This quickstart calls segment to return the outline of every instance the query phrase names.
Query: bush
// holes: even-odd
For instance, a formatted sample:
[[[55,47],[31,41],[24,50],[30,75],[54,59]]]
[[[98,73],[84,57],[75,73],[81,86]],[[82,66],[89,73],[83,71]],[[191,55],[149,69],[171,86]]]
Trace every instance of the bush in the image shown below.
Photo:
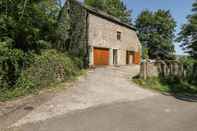
[[[0,101],[3,101],[11,99],[17,97],[26,95],[31,93],[35,93],[42,88],[48,87],[52,84],[56,84],[61,82],[75,78],[75,76],[79,75],[80,71],[81,60],[77,58],[71,57],[67,54],[60,53],[55,50],[47,50],[43,51],[40,55],[32,53],[24,53],[20,50],[16,49],[1,48],[0,51],[0,56],[1,54],[0,61],[0,97]]]
[[[6,45],[6,43],[0,42],[0,87],[1,89],[4,88],[12,87],[16,82],[23,68],[25,63],[24,62],[26,58],[24,52],[18,49],[9,49]]]
[[[193,94],[197,93],[197,86],[193,85],[193,84],[188,82],[188,80],[184,80],[179,78],[180,77],[174,76],[167,76],[169,77],[161,78],[160,79],[161,84],[168,85],[168,86],[170,90],[170,92],[175,93],[188,93]]]
[[[79,68],[71,58],[67,55],[62,53],[58,53],[57,51],[53,50],[46,50],[48,51],[44,51],[41,55],[35,55],[35,59],[32,65],[27,69],[22,72],[21,76],[18,81],[16,85],[16,88],[25,88],[27,89],[38,88],[36,89],[48,86],[53,83],[56,83],[71,79],[75,76],[80,72],[80,69]]]
[[[184,57],[180,59],[180,61],[184,66],[186,69],[186,73],[187,75],[185,80],[189,82],[190,83],[197,85],[197,60],[193,59],[190,57]]]
[[[146,80],[141,79],[139,78],[135,78],[133,81],[138,84],[145,88],[156,90],[162,92],[167,92],[176,94],[181,93],[196,94],[197,92],[197,86],[193,85],[194,84],[189,83],[186,81],[180,79],[176,76],[170,76],[163,78],[164,77],[159,78],[157,77],[153,77],[149,78]]]

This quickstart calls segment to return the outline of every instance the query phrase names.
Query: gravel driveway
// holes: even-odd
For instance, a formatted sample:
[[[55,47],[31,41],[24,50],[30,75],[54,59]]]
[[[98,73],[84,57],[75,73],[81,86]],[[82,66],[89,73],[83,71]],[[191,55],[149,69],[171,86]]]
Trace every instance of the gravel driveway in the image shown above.
[[[86,76],[84,76],[81,78],[70,88],[57,94],[47,101],[36,108],[31,112],[11,126],[11,127],[16,126],[20,126],[27,123],[32,123],[40,121],[45,121],[43,120],[54,118],[52,117],[60,116],[72,111],[80,110],[100,105],[106,105],[115,102],[121,102],[134,101],[144,99],[149,97],[156,96],[157,94],[147,90],[138,87],[133,83],[131,82],[130,78],[135,75],[139,72],[139,66],[131,65],[133,66],[111,67],[106,67],[89,70]]]

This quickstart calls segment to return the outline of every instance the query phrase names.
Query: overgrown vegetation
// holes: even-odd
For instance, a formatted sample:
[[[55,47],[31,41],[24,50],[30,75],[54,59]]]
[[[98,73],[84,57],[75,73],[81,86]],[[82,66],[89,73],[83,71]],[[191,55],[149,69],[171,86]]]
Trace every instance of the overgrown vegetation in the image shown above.
[[[5,100],[20,96],[22,96],[31,93],[37,93],[40,89],[48,87],[51,85],[57,84],[64,81],[73,79],[74,78],[80,74],[80,69],[78,65],[80,64],[78,59],[74,60],[67,54],[60,53],[55,50],[46,50],[39,54],[31,54],[33,59],[31,60],[33,60],[29,66],[18,74],[19,75],[15,81],[9,85],[7,85],[7,84],[0,88],[0,100]],[[8,76],[10,75],[5,75]]]
[[[122,0],[85,0],[85,4],[89,5],[96,8],[104,11],[118,18],[124,22],[131,24],[132,24],[131,11],[132,10],[128,10],[126,6],[123,2]]]
[[[60,39],[57,33],[56,28],[59,22],[57,21],[61,8],[59,4],[60,0],[32,0],[0,0],[0,67],[0,101],[5,100],[16,97],[25,95],[30,93],[34,93],[40,89],[49,86],[49,85],[71,79],[77,75],[80,71],[82,60],[73,56],[69,55],[66,50],[62,50],[57,47],[55,42]]]
[[[185,82],[186,81],[189,81],[187,82],[193,84],[197,85],[197,60],[196,60],[189,56],[185,57],[180,58],[180,61],[186,69],[187,74],[185,79],[184,77]]]
[[[186,56],[184,57],[179,58],[179,67],[172,66],[174,67],[172,68],[168,66],[168,71],[169,69],[169,68],[182,72],[181,74],[177,73],[173,73],[173,70],[172,72],[168,74],[164,73],[166,70],[166,68],[162,70],[164,71],[159,72],[158,70],[158,77],[148,77],[147,79],[145,78],[140,78],[143,76],[140,76],[140,75],[133,78],[133,81],[143,87],[156,90],[163,92],[167,92],[176,94],[177,93],[197,94],[197,70],[196,65],[197,61],[192,58],[193,57]],[[159,68],[158,66],[157,68]],[[142,71],[141,73],[143,73]]]
[[[75,0],[67,0],[64,6],[61,11],[60,15],[59,16],[59,22],[57,28],[57,33],[59,38],[55,46],[58,47],[59,51],[60,50],[66,51],[65,50],[74,56],[79,58],[83,60],[83,67],[88,67],[88,63],[89,59],[88,54],[88,40],[87,25],[87,21],[86,16],[87,18],[87,13],[85,9],[82,7],[80,3]]]
[[[197,85],[192,84],[187,81],[183,80],[180,79],[175,76],[171,76],[164,78],[162,77],[158,78],[160,77],[155,77],[149,78],[146,80],[141,79],[137,79],[137,78],[133,80],[136,83],[140,85],[145,88],[150,89],[151,89],[162,92],[166,92],[174,94],[196,94],[197,92]]]

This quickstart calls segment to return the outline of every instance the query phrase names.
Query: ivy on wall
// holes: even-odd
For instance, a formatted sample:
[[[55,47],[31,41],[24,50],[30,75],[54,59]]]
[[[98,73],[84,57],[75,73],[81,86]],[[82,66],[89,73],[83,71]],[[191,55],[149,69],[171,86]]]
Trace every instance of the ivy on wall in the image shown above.
[[[73,0],[67,0],[60,14],[59,19],[59,23],[57,33],[59,33],[61,39],[57,42],[57,48],[67,51],[72,54],[72,55],[80,58],[83,62],[83,66],[86,67],[88,66],[88,46],[87,23],[87,12],[77,1]]]

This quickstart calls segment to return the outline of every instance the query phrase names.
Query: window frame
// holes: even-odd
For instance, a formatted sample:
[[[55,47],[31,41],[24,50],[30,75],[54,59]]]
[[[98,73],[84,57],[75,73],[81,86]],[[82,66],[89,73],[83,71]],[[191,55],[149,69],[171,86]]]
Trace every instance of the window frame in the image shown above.
[[[118,31],[117,32],[117,40],[121,41],[122,39],[122,32]]]

